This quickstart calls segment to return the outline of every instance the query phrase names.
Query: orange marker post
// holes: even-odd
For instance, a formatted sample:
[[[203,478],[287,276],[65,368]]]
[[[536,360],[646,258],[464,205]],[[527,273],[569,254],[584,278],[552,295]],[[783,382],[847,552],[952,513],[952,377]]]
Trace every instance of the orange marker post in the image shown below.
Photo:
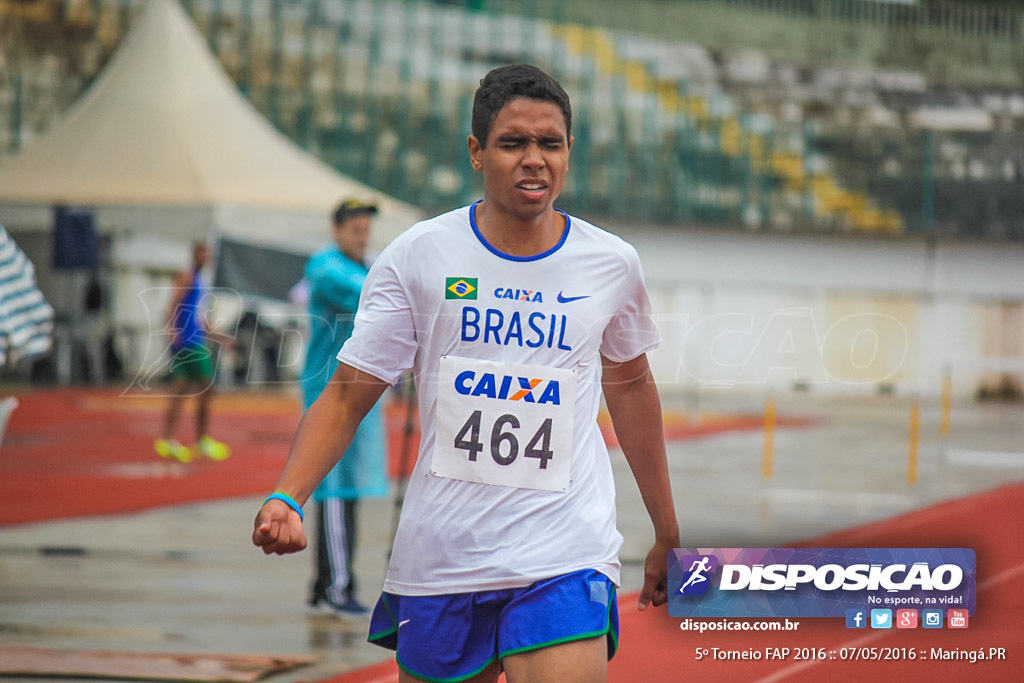
[[[774,442],[774,434],[776,418],[776,410],[775,401],[773,397],[766,398],[764,417],[764,436],[762,462],[762,480],[770,480],[773,476]]]
[[[943,437],[948,436],[950,431],[951,417],[951,405],[952,383],[950,366],[946,365],[944,369],[944,373],[942,385],[940,433]]]
[[[915,395],[911,405],[909,442],[908,455],[908,470],[907,477],[908,485],[912,486],[916,485],[918,476],[918,455],[920,435],[920,406],[918,397]]]

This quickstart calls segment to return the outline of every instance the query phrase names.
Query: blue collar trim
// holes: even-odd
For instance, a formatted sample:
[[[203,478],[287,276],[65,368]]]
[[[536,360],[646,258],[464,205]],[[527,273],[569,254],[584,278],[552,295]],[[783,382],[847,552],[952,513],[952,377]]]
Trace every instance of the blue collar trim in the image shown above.
[[[482,200],[476,200],[469,208],[469,218],[471,227],[474,233],[483,246],[492,253],[501,258],[512,261],[521,262],[528,262],[542,259],[558,251],[566,241],[570,231],[571,225],[571,220],[570,216],[560,209],[554,209],[565,218],[565,226],[561,237],[557,244],[551,248],[541,253],[528,256],[516,256],[500,251],[488,242],[481,233],[475,219],[475,210],[477,206]]]

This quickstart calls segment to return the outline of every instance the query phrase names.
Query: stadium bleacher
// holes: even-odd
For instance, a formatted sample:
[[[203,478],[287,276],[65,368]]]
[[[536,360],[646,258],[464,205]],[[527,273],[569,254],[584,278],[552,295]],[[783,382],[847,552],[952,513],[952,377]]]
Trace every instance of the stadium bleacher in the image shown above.
[[[564,0],[542,16],[513,13],[509,3],[371,2],[367,0],[184,0],[185,5],[229,74],[262,112],[284,132],[343,172],[432,211],[471,200],[480,190],[457,141],[467,135],[472,93],[481,74],[498,63],[531,60],[558,75],[576,104],[574,165],[561,205],[594,216],[628,216],[655,223],[698,223],[753,230],[848,232],[894,235],[923,233],[1004,239],[1024,237],[1019,181],[1024,165],[1024,95],[1017,89],[990,84],[936,82],[921,68],[877,68],[845,62],[829,63],[739,44],[706,45],[572,20],[578,4]],[[12,153],[55,124],[115,50],[138,0],[0,0],[0,12],[6,17],[0,61],[0,122],[0,154]],[[887,21],[886,26],[910,26],[925,16],[892,10],[892,15],[834,15],[817,21]],[[808,22],[797,2],[789,17],[772,12],[771,21]],[[998,35],[1010,31],[1019,14],[1001,12]],[[699,2],[701,11],[730,12],[729,3]],[[746,12],[765,10],[772,3],[738,2]]]

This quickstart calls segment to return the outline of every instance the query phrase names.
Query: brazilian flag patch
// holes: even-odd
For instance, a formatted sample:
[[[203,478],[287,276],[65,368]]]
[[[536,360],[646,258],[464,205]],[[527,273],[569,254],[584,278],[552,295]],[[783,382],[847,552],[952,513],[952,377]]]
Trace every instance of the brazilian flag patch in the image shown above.
[[[469,299],[476,300],[478,292],[477,282],[478,278],[448,277],[445,283],[445,296],[446,300],[455,299]]]

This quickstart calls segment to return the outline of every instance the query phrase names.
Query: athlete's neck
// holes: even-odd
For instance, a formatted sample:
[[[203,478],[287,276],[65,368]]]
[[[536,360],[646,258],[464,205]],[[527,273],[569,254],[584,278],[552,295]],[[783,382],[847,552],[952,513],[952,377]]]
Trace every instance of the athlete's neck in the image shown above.
[[[550,206],[539,215],[524,217],[504,211],[495,202],[488,202],[486,199],[475,205],[474,219],[481,236],[494,248],[503,253],[519,257],[528,257],[541,254],[553,248],[561,241],[566,225],[565,216]]]

